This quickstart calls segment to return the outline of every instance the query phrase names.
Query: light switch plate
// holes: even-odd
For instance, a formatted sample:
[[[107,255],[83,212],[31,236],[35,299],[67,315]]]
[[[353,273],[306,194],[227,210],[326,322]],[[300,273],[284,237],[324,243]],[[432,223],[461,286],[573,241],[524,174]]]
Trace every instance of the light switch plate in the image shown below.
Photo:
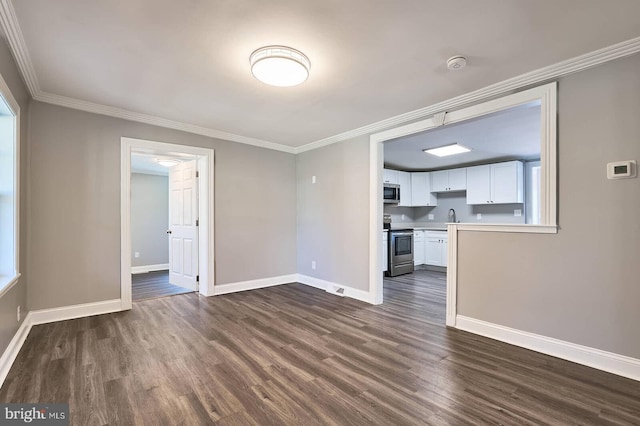
[[[428,214],[428,220],[434,220],[434,214]]]
[[[521,217],[522,215],[522,210],[520,209],[514,209],[514,216],[517,217]]]
[[[481,213],[477,213],[477,220],[481,220],[482,219],[482,215]]]
[[[314,176],[316,175],[312,176],[312,184],[315,184],[316,182],[316,176]]]

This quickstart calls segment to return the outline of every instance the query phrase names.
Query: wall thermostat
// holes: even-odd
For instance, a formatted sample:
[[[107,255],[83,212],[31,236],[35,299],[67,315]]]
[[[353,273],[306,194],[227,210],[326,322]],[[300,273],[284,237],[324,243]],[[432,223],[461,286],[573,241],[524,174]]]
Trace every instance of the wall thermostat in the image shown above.
[[[607,164],[607,175],[608,179],[631,178],[635,178],[637,175],[637,163],[634,159],[629,161],[613,162]]]

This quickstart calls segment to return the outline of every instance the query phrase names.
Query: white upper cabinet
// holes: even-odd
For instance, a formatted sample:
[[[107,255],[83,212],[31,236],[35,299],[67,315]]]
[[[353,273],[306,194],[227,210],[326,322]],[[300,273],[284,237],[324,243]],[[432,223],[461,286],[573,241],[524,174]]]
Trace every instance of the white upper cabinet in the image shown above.
[[[467,204],[473,205],[484,204],[500,204],[523,203],[523,192],[524,188],[523,179],[523,163],[519,161],[512,161],[501,163],[471,167],[467,168]]]
[[[513,161],[511,162],[493,164],[491,168],[491,201],[494,203],[504,204],[513,203],[524,203],[523,188],[523,163],[519,161]]]
[[[431,192],[445,192],[449,182],[448,177],[449,170],[444,170],[440,171],[431,172]]]
[[[461,191],[467,189],[467,168],[460,168],[458,169],[453,169],[449,170],[449,191]]]
[[[398,179],[400,187],[400,200],[397,206],[405,206],[407,207],[412,206],[412,194],[411,177],[411,173],[407,172],[398,171]]]
[[[383,182],[386,183],[395,184],[399,184],[399,173],[397,170],[385,169],[383,171]]]
[[[437,206],[437,197],[431,192],[431,180],[429,172],[416,172],[411,174],[411,198],[412,206]]]
[[[482,166],[467,167],[467,191],[466,195],[467,205],[487,204],[491,199],[491,165],[480,165]]]
[[[467,188],[467,172],[466,168],[458,168],[460,169],[440,170],[442,171],[431,172],[431,192],[463,191]]]

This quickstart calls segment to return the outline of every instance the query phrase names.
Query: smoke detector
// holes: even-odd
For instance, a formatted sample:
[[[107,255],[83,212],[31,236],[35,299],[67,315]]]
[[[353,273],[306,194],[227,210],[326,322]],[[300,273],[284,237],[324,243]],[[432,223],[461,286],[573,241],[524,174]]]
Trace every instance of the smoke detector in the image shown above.
[[[449,70],[456,71],[460,70],[464,68],[465,68],[467,61],[465,57],[458,55],[459,56],[454,56],[448,59],[447,62],[447,67]]]

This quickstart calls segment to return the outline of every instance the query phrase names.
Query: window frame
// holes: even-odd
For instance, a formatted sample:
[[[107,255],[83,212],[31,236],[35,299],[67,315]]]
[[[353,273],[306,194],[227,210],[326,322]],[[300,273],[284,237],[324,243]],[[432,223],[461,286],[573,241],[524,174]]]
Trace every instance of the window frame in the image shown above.
[[[13,227],[13,235],[14,239],[13,243],[13,261],[14,265],[13,272],[7,275],[0,275],[0,298],[13,288],[21,276],[20,269],[20,171],[20,107],[4,79],[0,73],[0,95],[13,115],[13,162],[14,166],[13,171],[13,210],[14,214]]]

